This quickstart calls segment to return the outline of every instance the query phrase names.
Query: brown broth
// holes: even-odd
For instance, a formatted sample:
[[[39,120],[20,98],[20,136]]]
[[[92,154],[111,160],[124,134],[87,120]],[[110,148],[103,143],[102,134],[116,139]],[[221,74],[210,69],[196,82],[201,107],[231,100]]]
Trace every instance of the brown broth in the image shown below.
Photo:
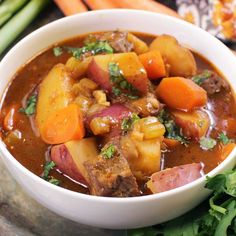
[[[17,71],[8,88],[1,110],[1,125],[8,110],[13,104],[17,104],[19,109],[25,99],[25,96],[35,89],[52,67],[58,63],[65,63],[70,56],[68,53],[64,53],[61,57],[55,57],[53,53],[52,47],[43,52]],[[14,157],[25,167],[37,175],[41,175],[43,171],[43,166],[45,162],[45,154],[49,148],[33,131],[29,118],[23,114],[19,113],[18,112],[17,117],[18,122],[15,123],[14,128],[20,131],[23,135],[22,139],[11,145],[6,143],[9,150]],[[218,144],[212,151],[204,151],[200,148],[198,143],[192,142],[189,146],[179,145],[174,150],[163,153],[164,163],[163,167],[166,168],[194,162],[203,162],[205,166],[204,170],[206,173],[213,169],[222,161],[221,156],[221,148]],[[236,118],[236,107],[234,98],[232,94],[228,92],[223,92],[210,97],[208,105],[215,114],[213,117],[215,122],[212,133],[215,138],[218,136],[217,130],[225,128],[222,125],[223,121],[230,117]],[[76,183],[62,174],[54,170],[50,174],[61,181],[61,186],[65,188],[84,193],[88,193],[88,189]],[[210,63],[200,56],[194,53],[194,56],[197,62],[198,69],[209,69],[217,71]],[[61,46],[65,45],[70,46],[82,46],[84,35],[76,38],[70,39],[58,44]],[[153,40],[154,36],[137,34],[140,38],[149,43]],[[226,134],[235,139],[236,136],[236,130],[232,130]],[[3,138],[7,133],[3,131]]]

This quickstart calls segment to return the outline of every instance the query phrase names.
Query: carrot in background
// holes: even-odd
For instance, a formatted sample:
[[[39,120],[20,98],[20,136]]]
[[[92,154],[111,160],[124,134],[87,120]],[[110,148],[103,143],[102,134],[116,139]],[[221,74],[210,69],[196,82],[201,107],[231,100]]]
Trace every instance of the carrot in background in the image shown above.
[[[85,5],[82,1],[83,0],[54,0],[57,5],[66,16],[72,15],[80,12],[84,12],[88,11],[87,7]]]
[[[93,10],[107,9],[118,8],[118,4],[116,3],[120,0],[115,1],[111,0],[85,0],[86,4]]]
[[[156,90],[157,94],[162,100],[168,106],[175,109],[179,109],[188,111],[192,110],[197,107],[200,107],[205,105],[207,101],[207,94],[205,90],[193,82],[192,80],[183,78],[184,77],[167,77],[169,78],[164,78],[160,83]]]
[[[161,55],[159,51],[155,50],[153,50],[139,55],[139,58],[145,69],[147,73],[149,79],[154,80],[166,76],[166,71],[164,62]]]
[[[55,112],[50,116],[48,118],[42,128],[41,135],[42,138],[46,143],[51,144],[57,144],[66,142],[72,140],[78,140],[83,138],[85,134],[85,133],[82,114],[80,111],[79,106],[75,104],[71,104],[67,106],[67,107]]]
[[[179,18],[181,18],[175,11],[165,6],[164,5],[151,0],[114,0],[110,0],[113,2],[117,2],[118,7],[123,8],[127,8],[144,10],[151,11],[164,14],[173,16]]]

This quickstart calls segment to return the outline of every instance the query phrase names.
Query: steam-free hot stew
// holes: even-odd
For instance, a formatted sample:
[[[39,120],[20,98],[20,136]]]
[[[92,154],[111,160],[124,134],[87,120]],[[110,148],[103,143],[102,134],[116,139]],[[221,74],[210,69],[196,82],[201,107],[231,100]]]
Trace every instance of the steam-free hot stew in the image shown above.
[[[1,129],[2,139],[13,156],[24,166],[50,183],[79,192],[101,196],[126,197],[163,192],[187,184],[207,173],[224,160],[235,146],[236,128],[236,107],[233,93],[227,80],[205,59],[181,45],[175,38],[169,35],[155,36],[118,31],[89,34],[68,40],[52,47],[43,52],[21,68],[15,75],[6,91],[1,107]]]

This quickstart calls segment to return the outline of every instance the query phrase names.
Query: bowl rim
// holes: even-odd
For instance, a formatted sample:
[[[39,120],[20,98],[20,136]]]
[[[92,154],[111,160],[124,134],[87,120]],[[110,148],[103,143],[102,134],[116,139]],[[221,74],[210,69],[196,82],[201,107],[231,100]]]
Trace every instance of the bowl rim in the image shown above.
[[[131,202],[135,203],[151,201],[168,197],[179,194],[186,191],[201,185],[206,180],[206,176],[212,177],[221,172],[224,166],[230,163],[236,155],[236,147],[232,150],[225,160],[207,174],[196,180],[183,186],[163,192],[159,193],[142,196],[128,197],[123,198],[119,197],[107,197],[90,195],[78,192],[73,191],[62,187],[54,185],[44,180],[40,177],[32,172],[23,165],[17,160],[14,157],[8,150],[4,142],[0,139],[0,153],[3,160],[5,166],[9,166],[5,162],[4,157],[6,156],[9,161],[18,169],[34,181],[46,187],[51,188],[56,191],[63,194],[70,195],[70,196],[98,202],[121,203],[127,204]],[[175,18],[171,16],[166,15],[142,10],[120,9],[108,9],[104,10],[89,11],[70,16],[64,17],[60,19],[56,20],[45,25],[32,32],[22,39],[15,45],[9,50],[0,62],[0,70],[2,65],[7,62],[9,57],[13,54],[15,50],[33,37],[45,30],[58,24],[64,23],[71,20],[71,19],[78,18],[85,16],[89,17],[93,15],[118,13],[133,14],[146,14],[160,17],[163,20],[167,19],[175,24],[181,24],[184,26],[189,27],[196,31],[197,30],[202,34],[207,36],[211,38],[210,40],[218,41],[217,43],[224,51],[228,51],[228,55],[232,54],[231,60],[235,57],[228,47],[227,47],[220,41],[210,34],[204,30],[183,20]],[[3,102],[7,87],[6,87],[1,95],[1,101]],[[37,55],[32,55],[25,64],[26,64],[31,60],[39,54],[35,54]],[[49,48],[52,45],[48,45]],[[47,49],[45,48],[43,51]]]

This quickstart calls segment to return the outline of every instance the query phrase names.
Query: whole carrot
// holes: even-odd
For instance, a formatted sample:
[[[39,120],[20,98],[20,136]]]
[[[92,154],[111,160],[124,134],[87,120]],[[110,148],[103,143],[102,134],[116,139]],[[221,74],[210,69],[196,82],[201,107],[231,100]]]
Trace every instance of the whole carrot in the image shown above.
[[[164,14],[169,15],[180,18],[180,16],[173,10],[167,7],[162,4],[156,2],[152,0],[134,0],[136,1],[128,0],[120,0],[114,1],[116,0],[110,0],[113,2],[117,2],[118,7],[123,8],[127,8],[144,10],[151,11]]]
[[[66,16],[75,14],[80,12],[84,12],[88,11],[87,7],[85,5],[82,1],[83,0],[54,0],[57,5]]]
[[[120,0],[116,1],[110,0],[85,0],[86,4],[88,5],[90,9],[94,10],[107,9],[118,8],[118,3],[116,3]]]

